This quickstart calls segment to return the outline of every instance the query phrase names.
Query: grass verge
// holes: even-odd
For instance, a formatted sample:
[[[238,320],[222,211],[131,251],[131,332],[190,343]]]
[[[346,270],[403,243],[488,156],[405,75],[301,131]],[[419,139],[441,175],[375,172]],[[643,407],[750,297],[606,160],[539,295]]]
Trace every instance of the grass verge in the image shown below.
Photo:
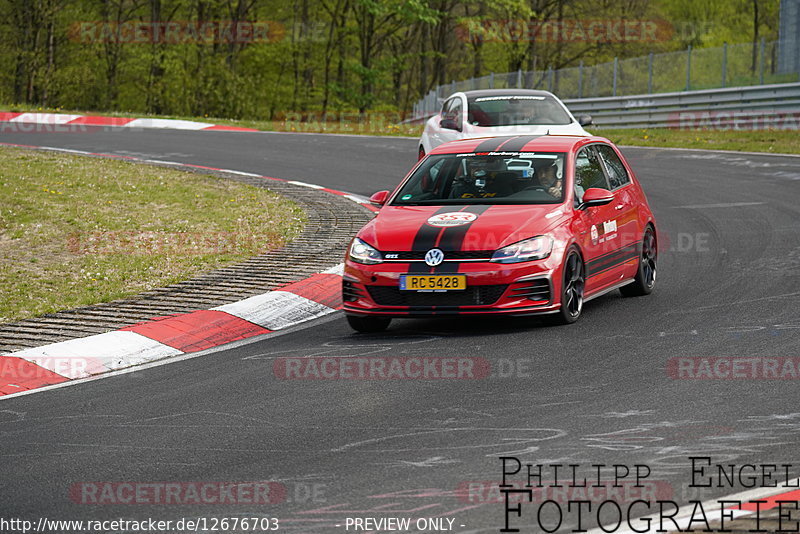
[[[173,283],[280,246],[301,232],[306,214],[294,203],[267,190],[210,176],[115,160],[6,148],[0,148],[0,296],[0,323],[79,306],[108,301]]]
[[[789,130],[764,130],[756,131],[734,130],[689,130],[667,129],[594,129],[592,133],[605,137],[617,144],[656,147],[670,147],[774,153],[800,154],[800,145],[797,141],[798,132]]]

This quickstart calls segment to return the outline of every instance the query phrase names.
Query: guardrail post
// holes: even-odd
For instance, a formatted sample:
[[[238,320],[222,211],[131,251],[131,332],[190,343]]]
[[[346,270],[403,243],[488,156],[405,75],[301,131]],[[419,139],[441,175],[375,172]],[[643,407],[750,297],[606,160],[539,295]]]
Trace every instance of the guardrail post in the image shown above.
[[[490,84],[489,82],[490,89],[494,89],[494,76],[495,76],[494,72],[491,72],[490,75]]]
[[[653,52],[650,51],[648,61],[648,94],[653,94],[653,68],[654,56]]]
[[[764,85],[765,61],[765,39],[763,36],[760,41],[760,68],[759,79],[760,85]]]
[[[724,41],[723,45],[722,56],[722,70],[721,87],[726,87],[727,69],[727,49],[728,43]]]
[[[617,94],[618,69],[618,57],[615,56],[613,64],[613,83],[612,96],[616,96]]]
[[[686,74],[686,86],[685,90],[689,92],[691,85],[691,57],[692,47],[690,44],[687,48]]]
[[[554,74],[553,69],[552,67],[548,67],[548,71],[547,75],[548,79],[548,91],[551,92],[553,91],[553,78]]]
[[[517,88],[522,88],[522,73],[521,69],[518,69],[517,74]]]
[[[583,83],[584,67],[584,63],[582,59],[579,64],[579,69],[578,92],[578,98],[582,98],[583,96]]]

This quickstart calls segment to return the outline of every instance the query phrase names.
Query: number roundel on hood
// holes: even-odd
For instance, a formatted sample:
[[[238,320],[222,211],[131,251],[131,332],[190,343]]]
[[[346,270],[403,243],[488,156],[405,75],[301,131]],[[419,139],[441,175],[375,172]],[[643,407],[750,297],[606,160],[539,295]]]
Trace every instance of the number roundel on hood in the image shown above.
[[[468,212],[449,212],[440,214],[434,215],[427,219],[427,224],[436,227],[446,227],[459,226],[471,223],[477,218],[477,214]]]

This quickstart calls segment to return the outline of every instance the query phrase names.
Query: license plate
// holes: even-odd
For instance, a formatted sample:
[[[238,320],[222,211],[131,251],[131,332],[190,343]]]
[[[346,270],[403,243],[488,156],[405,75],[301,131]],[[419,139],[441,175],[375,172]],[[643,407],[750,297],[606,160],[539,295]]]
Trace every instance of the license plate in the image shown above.
[[[401,275],[400,280],[400,290],[411,291],[441,291],[466,290],[466,275]]]

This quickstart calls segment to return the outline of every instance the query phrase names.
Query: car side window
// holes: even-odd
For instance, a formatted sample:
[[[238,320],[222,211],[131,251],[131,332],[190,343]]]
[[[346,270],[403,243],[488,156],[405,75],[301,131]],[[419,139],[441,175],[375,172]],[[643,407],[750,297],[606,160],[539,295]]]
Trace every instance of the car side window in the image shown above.
[[[455,121],[456,126],[459,131],[462,127],[463,113],[463,106],[460,98],[453,99],[453,103],[450,114],[450,118]]]
[[[621,187],[630,183],[630,179],[624,165],[612,147],[601,144],[596,146],[597,150],[605,165],[608,172],[608,177],[612,190]]]
[[[577,153],[575,163],[575,194],[577,202],[581,202],[583,197],[583,193],[590,188],[599,188],[608,189],[609,186],[599,158],[593,147],[589,146],[583,148]]]
[[[441,118],[446,118],[449,111],[455,99],[451,98],[443,103],[441,113]]]
[[[441,120],[449,122],[451,126],[447,126],[448,130],[454,127],[459,131],[462,127],[463,116],[462,112],[463,108],[461,100],[459,97],[455,97],[448,100],[443,106],[441,114]]]

